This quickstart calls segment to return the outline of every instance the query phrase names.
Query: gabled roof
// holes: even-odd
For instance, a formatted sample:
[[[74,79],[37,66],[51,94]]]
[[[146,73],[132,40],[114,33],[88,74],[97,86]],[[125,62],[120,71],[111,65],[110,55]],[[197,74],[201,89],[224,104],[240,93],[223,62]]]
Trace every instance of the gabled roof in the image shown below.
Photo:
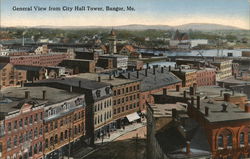
[[[4,68],[8,63],[0,63],[0,70]]]

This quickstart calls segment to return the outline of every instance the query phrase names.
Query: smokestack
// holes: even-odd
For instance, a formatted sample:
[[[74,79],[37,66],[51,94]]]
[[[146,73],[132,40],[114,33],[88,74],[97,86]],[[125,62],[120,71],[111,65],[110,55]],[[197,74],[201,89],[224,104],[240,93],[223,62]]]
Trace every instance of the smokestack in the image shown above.
[[[231,95],[229,93],[225,93],[224,96],[224,100],[225,102],[229,102],[230,100]]]
[[[43,90],[42,93],[42,99],[45,100],[46,100],[47,96],[47,94],[46,90]]]
[[[139,78],[139,71],[137,69],[137,78]]]
[[[83,82],[79,80],[79,86],[78,84],[79,88],[81,88],[81,83]]]
[[[167,88],[163,88],[163,95],[167,95]]]
[[[102,77],[98,76],[98,82],[101,82],[101,78]]]
[[[207,107],[205,107],[205,116],[208,116],[209,114],[209,108]]]
[[[195,83],[194,82],[193,87],[194,91],[193,89],[194,93],[193,95],[195,95],[197,91],[197,84]]]
[[[149,69],[149,63],[146,63],[146,69]]]
[[[197,109],[200,109],[200,96],[197,96]]]
[[[190,141],[187,141],[186,144],[186,154],[190,154],[191,150],[190,149]]]
[[[25,98],[28,99],[30,98],[30,91],[25,91]]]
[[[161,67],[161,73],[164,73],[164,67]]]
[[[171,66],[169,64],[169,72],[171,72]]]
[[[179,92],[180,90],[180,85],[176,85],[176,91]]]
[[[155,73],[155,67],[153,67],[153,73],[155,76],[156,71]]]
[[[145,69],[145,76],[147,76],[147,71],[149,70]]]

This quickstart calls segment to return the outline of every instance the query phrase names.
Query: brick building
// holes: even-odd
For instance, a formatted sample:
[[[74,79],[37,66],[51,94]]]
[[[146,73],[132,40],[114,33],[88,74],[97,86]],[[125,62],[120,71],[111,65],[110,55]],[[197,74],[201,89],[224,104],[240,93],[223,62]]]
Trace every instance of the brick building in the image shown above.
[[[56,66],[64,60],[67,59],[71,59],[72,57],[72,53],[68,53],[69,52],[65,53],[56,53],[38,54],[31,54],[23,56],[1,56],[0,58],[0,62],[5,63],[10,63],[14,65],[21,65],[38,66]]]
[[[169,70],[167,69],[162,67],[160,68],[156,68],[148,69],[126,73],[121,74],[119,77],[122,78],[134,80],[141,80],[141,84],[140,91],[141,92],[140,97],[140,108],[141,110],[145,110],[146,108],[146,102],[151,103],[154,101],[152,96],[149,96],[152,94],[158,92],[160,92],[164,89],[162,88],[175,89],[175,88],[180,89],[181,87],[181,80],[172,73],[167,71]]]
[[[26,81],[27,80],[26,77],[27,72],[24,70],[19,70],[15,68],[12,64],[8,63],[0,63],[0,86],[3,87],[13,86],[20,85]]]
[[[71,60],[64,60],[58,65],[60,66],[68,68],[73,69],[74,74],[82,73],[91,72],[95,72],[95,70],[96,62],[93,60],[87,60],[77,59],[73,59]]]
[[[4,98],[2,99],[0,113],[1,121],[3,124],[1,131],[1,135],[2,147],[2,156],[1,158],[5,159],[16,158],[20,158],[29,159],[27,158],[42,159],[43,157],[43,118],[44,106],[45,102],[38,99],[34,99],[30,98],[30,93],[22,91],[22,96],[21,100],[17,100],[16,96],[11,95],[15,90],[6,89],[11,93],[5,94]],[[41,95],[40,99],[43,97]]]
[[[216,83],[216,70],[211,68],[206,68],[198,70],[196,72],[196,78],[197,86],[202,86],[215,85]]]
[[[194,69],[185,69],[180,68],[176,69],[170,69],[172,73],[182,80],[182,87],[189,87],[193,85],[195,83],[197,83],[197,75],[196,71],[198,70]]]
[[[85,73],[86,74],[81,74],[77,77],[79,77],[91,80],[95,80],[99,77],[100,81],[105,83],[110,84],[113,92],[112,104],[113,102],[112,108],[113,116],[112,114],[112,119],[114,122],[114,129],[119,128],[123,126],[128,122],[128,115],[138,112],[141,110],[139,106],[140,92],[140,79],[133,79],[135,80],[130,79],[126,79],[116,78],[111,75],[99,75],[95,74]]]

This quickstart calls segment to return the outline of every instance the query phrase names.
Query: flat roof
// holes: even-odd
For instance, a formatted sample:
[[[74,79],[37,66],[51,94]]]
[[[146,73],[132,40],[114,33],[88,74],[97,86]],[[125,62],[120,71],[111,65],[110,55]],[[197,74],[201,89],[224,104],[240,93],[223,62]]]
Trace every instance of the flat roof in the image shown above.
[[[2,95],[2,99],[0,101],[0,112],[8,112],[16,110],[18,110],[18,108],[16,107],[20,102],[27,101],[25,98],[25,91],[30,91],[30,100],[36,101],[38,103],[36,104],[47,103],[44,105],[49,105],[67,100],[78,96],[82,94],[71,92],[55,88],[43,86],[39,87],[11,87],[1,90]],[[43,90],[46,90],[46,98],[44,101],[43,98]]]
[[[100,74],[100,75],[93,73],[82,73],[77,75],[76,76],[76,77],[83,78],[85,79],[97,81],[98,80],[98,76],[102,77],[101,78],[101,82],[102,82],[110,84],[114,86],[121,85],[134,82],[139,81],[141,80],[137,79],[133,79],[135,80],[128,79],[116,78],[112,76],[111,80],[110,81],[109,75],[105,74]]]

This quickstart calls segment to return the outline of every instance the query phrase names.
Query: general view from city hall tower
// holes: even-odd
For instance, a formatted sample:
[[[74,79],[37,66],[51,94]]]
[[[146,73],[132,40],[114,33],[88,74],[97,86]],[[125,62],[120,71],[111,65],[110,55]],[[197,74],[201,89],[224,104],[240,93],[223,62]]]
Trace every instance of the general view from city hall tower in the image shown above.
[[[250,0],[88,0],[0,0],[0,159],[246,159],[250,158]]]

